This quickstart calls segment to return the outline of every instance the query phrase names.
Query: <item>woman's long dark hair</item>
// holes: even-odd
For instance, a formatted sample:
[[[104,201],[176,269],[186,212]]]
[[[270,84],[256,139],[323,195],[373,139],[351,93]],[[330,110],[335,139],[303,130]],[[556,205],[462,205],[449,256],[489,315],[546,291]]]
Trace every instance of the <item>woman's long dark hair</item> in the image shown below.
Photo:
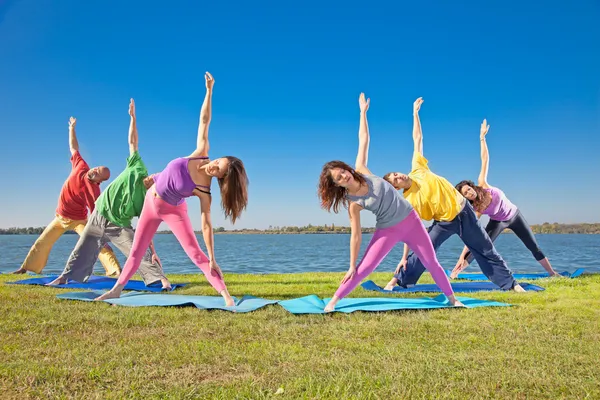
[[[334,168],[340,168],[350,172],[355,180],[361,184],[366,182],[363,176],[347,164],[341,161],[330,161],[323,166],[320,176],[318,188],[318,195],[321,202],[321,207],[329,212],[333,209],[334,213],[338,213],[340,204],[346,208],[348,207],[347,193],[347,189],[340,186],[334,182],[330,171]]]
[[[248,189],[249,181],[242,161],[238,158],[230,156],[225,157],[229,162],[228,170],[223,177],[218,179],[221,195],[221,204],[226,218],[230,218],[234,224],[248,204]]]
[[[491,201],[491,197],[490,193],[486,191],[483,187],[476,185],[473,181],[469,180],[463,180],[454,187],[462,194],[461,190],[464,186],[468,186],[472,188],[476,193],[476,198],[473,200],[468,200],[473,206],[474,210],[481,212],[485,210],[489,205]]]

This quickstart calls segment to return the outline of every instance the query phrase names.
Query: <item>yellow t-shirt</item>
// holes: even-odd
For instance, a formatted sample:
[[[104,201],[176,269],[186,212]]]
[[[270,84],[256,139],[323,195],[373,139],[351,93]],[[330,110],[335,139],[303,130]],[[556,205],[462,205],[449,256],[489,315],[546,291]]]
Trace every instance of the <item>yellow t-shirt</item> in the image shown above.
[[[412,184],[410,188],[404,191],[403,195],[414,208],[422,219],[427,221],[432,220],[450,222],[460,213],[464,204],[464,198],[446,179],[435,174],[429,170],[427,159],[423,155],[418,152],[413,152],[412,169],[408,176],[412,179]]]

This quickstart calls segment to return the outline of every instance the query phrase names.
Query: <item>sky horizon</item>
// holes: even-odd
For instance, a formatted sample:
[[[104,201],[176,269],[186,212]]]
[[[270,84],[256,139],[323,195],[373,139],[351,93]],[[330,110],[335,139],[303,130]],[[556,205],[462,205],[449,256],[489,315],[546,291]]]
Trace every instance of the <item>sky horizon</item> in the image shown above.
[[[81,154],[91,167],[104,164],[111,169],[111,179],[101,185],[102,190],[123,170],[128,153],[129,98],[136,100],[140,153],[150,173],[160,171],[171,160],[194,151],[199,112],[205,92],[203,73],[210,70],[215,79],[212,122],[210,128],[211,158],[233,155],[243,159],[250,179],[248,208],[234,227],[223,219],[217,182],[213,182],[212,226],[233,229],[315,225],[350,225],[345,210],[336,215],[320,209],[316,191],[321,165],[336,158],[352,164],[356,156],[360,91],[372,100],[368,114],[371,136],[369,167],[379,177],[390,171],[409,172],[412,153],[412,104],[417,97],[425,98],[420,112],[424,141],[424,153],[432,170],[455,184],[464,179],[476,180],[480,170],[479,125],[487,117],[490,158],[489,183],[502,189],[522,211],[529,223],[599,223],[600,219],[597,151],[600,147],[600,33],[600,3],[589,0],[568,3],[552,0],[540,6],[513,1],[489,4],[466,0],[462,9],[442,1],[418,4],[340,2],[289,4],[202,4],[179,2],[153,6],[140,2],[108,2],[99,7],[70,0],[58,4],[45,0],[0,0],[0,121],[2,184],[0,228],[45,226],[53,219],[61,186],[69,173],[68,118],[75,115]],[[187,199],[193,229],[200,229],[199,200]],[[364,211],[360,218],[364,227],[374,227],[374,216]]]

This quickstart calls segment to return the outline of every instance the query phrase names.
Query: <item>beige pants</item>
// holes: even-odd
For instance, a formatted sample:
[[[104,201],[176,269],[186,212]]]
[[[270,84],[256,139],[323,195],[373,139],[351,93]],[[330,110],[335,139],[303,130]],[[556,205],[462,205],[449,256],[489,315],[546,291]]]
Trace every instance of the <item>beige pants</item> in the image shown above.
[[[50,252],[54,244],[66,231],[75,230],[80,236],[86,224],[86,220],[71,220],[56,214],[54,219],[45,229],[30,250],[21,267],[26,270],[34,272],[39,274],[43,270],[47,263]],[[113,251],[105,246],[100,252],[98,258],[105,270],[107,276],[114,276],[119,274],[121,270],[119,263]]]

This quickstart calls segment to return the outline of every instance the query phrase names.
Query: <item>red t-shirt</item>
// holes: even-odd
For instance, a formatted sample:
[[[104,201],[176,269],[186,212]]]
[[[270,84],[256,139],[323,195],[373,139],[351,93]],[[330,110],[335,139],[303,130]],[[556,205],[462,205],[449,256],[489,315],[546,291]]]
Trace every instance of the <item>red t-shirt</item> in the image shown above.
[[[68,178],[65,182],[61,190],[56,213],[65,218],[73,220],[87,220],[87,208],[91,214],[94,209],[96,200],[100,194],[100,189],[99,185],[89,180],[86,173],[91,169],[80,154],[78,150],[71,156],[72,170]]]

